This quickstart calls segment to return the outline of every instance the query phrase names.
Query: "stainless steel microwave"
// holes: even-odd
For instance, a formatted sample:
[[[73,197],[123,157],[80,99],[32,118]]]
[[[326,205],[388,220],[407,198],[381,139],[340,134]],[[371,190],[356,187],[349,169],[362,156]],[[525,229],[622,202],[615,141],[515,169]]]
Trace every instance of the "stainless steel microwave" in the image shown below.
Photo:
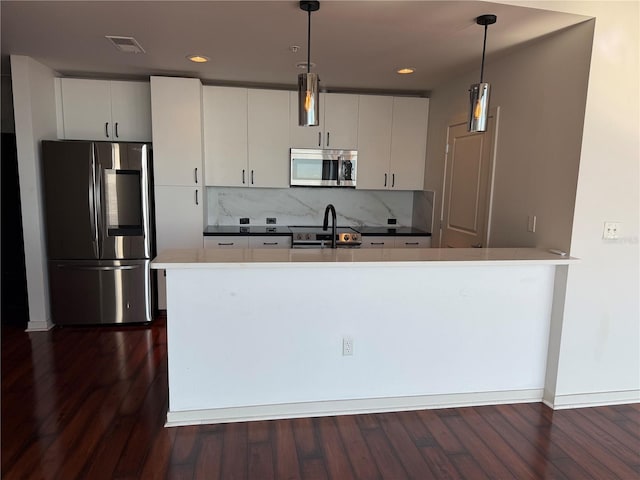
[[[323,149],[291,149],[291,163],[290,186],[297,186],[352,187],[356,187],[357,171],[357,150]]]

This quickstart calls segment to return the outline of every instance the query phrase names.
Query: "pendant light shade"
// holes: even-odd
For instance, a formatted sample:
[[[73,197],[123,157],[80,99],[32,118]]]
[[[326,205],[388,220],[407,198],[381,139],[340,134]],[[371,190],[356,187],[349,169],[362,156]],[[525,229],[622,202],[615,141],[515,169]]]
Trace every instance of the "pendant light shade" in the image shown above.
[[[308,28],[307,73],[298,75],[298,108],[299,126],[319,126],[319,79],[317,73],[310,73],[310,68],[311,64],[310,57],[310,46],[311,12],[319,10],[319,1],[307,0],[300,0],[300,9],[308,13]]]
[[[483,82],[484,64],[486,46],[487,30],[488,26],[497,22],[497,16],[490,14],[477,17],[476,24],[485,26],[480,79],[480,83],[471,85],[469,91],[469,96],[470,104],[469,109],[468,132],[485,132],[487,128],[487,124],[489,109],[490,84]]]

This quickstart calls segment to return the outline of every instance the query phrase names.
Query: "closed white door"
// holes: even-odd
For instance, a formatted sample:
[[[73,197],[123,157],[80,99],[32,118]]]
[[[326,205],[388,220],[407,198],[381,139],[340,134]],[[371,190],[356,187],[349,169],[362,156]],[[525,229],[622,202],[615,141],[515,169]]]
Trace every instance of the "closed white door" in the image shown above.
[[[249,173],[248,168],[247,123],[247,112],[248,90],[244,88],[205,86],[203,90],[203,114],[204,152],[206,176],[206,186],[248,186]]]
[[[361,95],[359,102],[358,143],[357,189],[388,189],[390,184],[389,177],[389,169],[391,149],[392,116],[393,104],[393,97],[389,96]]]
[[[290,157],[289,148],[289,93],[285,91],[254,89],[250,89],[248,97],[248,159],[249,173],[248,178],[249,186],[254,187],[288,188],[289,184]]]
[[[443,195],[443,211],[440,247],[471,248],[486,247],[488,242],[488,223],[490,211],[490,188],[493,160],[493,146],[495,142],[495,116],[490,116],[486,133],[468,133],[466,122],[453,124],[448,127],[448,151],[445,172],[445,181]]]
[[[111,106],[113,129],[113,137],[114,141],[152,142],[151,117],[151,99],[149,82],[111,81]]]

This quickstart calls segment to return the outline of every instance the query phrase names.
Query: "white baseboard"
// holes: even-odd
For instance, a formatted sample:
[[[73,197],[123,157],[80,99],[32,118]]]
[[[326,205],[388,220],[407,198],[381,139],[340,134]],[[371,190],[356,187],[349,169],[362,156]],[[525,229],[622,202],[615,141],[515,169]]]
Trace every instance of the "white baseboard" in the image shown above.
[[[625,390],[623,391],[602,392],[575,394],[557,395],[553,402],[545,399],[543,403],[555,410],[575,408],[591,407],[635,403],[640,403],[640,390]]]
[[[29,321],[27,325],[26,332],[30,332],[47,331],[52,329],[54,325],[52,323],[45,321]]]
[[[165,427],[236,422],[292,418],[329,416],[429,409],[474,406],[499,404],[541,402],[543,389],[508,391],[431,395],[364,399],[309,402],[207,409],[186,411],[168,411]]]

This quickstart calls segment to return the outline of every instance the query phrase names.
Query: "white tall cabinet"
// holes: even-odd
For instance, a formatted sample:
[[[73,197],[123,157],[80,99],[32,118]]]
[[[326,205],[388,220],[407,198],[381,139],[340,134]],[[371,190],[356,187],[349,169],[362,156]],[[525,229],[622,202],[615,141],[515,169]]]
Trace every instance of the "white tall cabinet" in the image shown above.
[[[423,190],[426,152],[426,142],[429,100],[425,98],[361,95],[360,99],[358,129],[358,170],[357,189]]]
[[[148,142],[152,140],[151,125],[150,87],[148,82],[97,80],[69,78],[60,78],[56,85],[60,99],[62,127],[62,137],[66,139],[116,141],[129,141]]]
[[[298,92],[290,92],[290,113],[291,147],[296,148],[350,149],[358,149],[358,115],[359,95],[350,94],[326,93],[320,93],[320,112],[319,127],[299,127],[298,122]]]
[[[289,187],[289,92],[285,91],[228,87],[206,86],[203,91],[206,185],[214,186],[285,188]]]
[[[206,202],[203,186],[202,107],[202,86],[199,79],[164,77],[155,77],[151,78],[151,104],[153,135],[153,149],[156,226],[156,240],[158,252],[171,248],[202,248],[203,244],[204,203]],[[165,279],[163,270],[158,272],[158,306],[162,309],[166,309]]]

